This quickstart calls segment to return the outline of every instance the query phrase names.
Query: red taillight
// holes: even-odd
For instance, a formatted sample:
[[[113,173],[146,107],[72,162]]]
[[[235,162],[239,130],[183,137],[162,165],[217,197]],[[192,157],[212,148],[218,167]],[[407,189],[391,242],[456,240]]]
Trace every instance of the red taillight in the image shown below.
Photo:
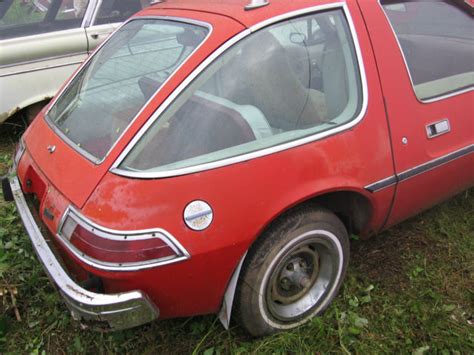
[[[59,236],[74,253],[86,262],[90,262],[94,264],[104,265],[108,267],[133,267],[151,265],[156,266],[163,263],[180,260],[188,257],[186,252],[175,240],[171,240],[170,236],[161,231],[149,232],[151,231],[118,232],[99,227],[79,216],[75,213],[69,211],[60,229]]]
[[[80,251],[92,258],[106,262],[119,263],[133,263],[161,259],[177,255],[172,248],[162,240],[156,237],[140,240],[127,240],[125,236],[123,240],[113,240],[100,237],[85,229],[78,224],[71,236],[70,242]]]

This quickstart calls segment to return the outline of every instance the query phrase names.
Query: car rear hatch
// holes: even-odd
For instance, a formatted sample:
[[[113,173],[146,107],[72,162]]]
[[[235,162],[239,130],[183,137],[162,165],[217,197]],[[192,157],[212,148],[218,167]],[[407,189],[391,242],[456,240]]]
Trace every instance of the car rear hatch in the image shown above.
[[[38,169],[47,181],[42,182],[47,190],[50,184],[78,208],[82,208],[93,191],[127,144],[158,107],[189,74],[208,56],[224,42],[244,29],[242,25],[227,17],[194,11],[150,8],[143,12],[143,21],[181,21],[188,26],[200,26],[206,29],[206,34],[199,43],[195,43],[195,39],[186,37],[177,42],[194,44],[185,57],[167,76],[163,82],[149,75],[136,78],[136,85],[144,96],[140,105],[135,105],[132,110],[122,111],[118,114],[114,109],[130,97],[129,93],[121,91],[124,85],[112,93],[115,101],[101,102],[101,111],[82,111],[72,124],[61,124],[66,121],[56,111],[64,111],[81,104],[87,99],[86,95],[78,97],[77,102],[67,102],[67,95],[74,95],[77,87],[81,90],[92,82],[88,77],[77,80],[86,69],[80,69],[78,74],[65,86],[62,94],[53,100],[50,111],[46,110],[40,114],[24,135],[24,140],[31,160],[35,165],[32,169]],[[93,130],[89,126],[101,121],[109,113],[117,127],[107,124],[106,128],[113,131],[115,136],[105,144],[99,140],[90,139],[85,143],[72,133],[74,125],[77,133],[85,129]],[[93,76],[98,70],[93,58],[97,56],[101,61],[127,54],[116,50],[112,55],[104,54],[104,50],[100,49],[82,68],[89,68],[88,75]],[[127,67],[122,63],[121,67],[113,66],[110,78],[120,76]],[[137,49],[133,55],[141,55],[139,51],[150,47],[150,43]],[[95,87],[107,86],[107,81],[103,81]],[[119,121],[125,116],[125,121]],[[184,20],[175,20],[180,17]],[[107,48],[107,43],[102,48]],[[118,33],[113,37],[119,37]],[[133,47],[129,51],[133,53]]]

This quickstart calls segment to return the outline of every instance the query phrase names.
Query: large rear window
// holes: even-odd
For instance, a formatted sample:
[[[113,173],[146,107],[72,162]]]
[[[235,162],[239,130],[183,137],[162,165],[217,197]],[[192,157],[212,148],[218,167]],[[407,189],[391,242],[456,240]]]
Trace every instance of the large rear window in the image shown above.
[[[72,144],[92,160],[97,162],[102,160],[140,110],[171,74],[197,47],[204,39],[208,32],[207,28],[192,24],[160,19],[137,19],[126,24],[107,42],[81,70],[69,84],[49,112],[47,118],[60,132],[67,141]]]

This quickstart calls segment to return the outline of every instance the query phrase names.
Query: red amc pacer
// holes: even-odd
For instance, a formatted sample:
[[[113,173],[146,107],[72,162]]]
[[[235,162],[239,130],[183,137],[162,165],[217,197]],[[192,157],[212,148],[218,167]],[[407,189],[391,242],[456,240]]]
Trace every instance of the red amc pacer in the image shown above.
[[[474,185],[474,26],[472,6],[463,1],[382,0],[312,1],[180,1],[166,0],[138,13],[114,33],[81,67],[24,134],[15,157],[15,172],[3,180],[4,196],[14,200],[36,252],[76,320],[111,330],[132,327],[157,319],[215,313],[227,327],[233,310],[248,333],[259,337],[303,324],[329,306],[340,288],[349,260],[349,235],[370,236]]]

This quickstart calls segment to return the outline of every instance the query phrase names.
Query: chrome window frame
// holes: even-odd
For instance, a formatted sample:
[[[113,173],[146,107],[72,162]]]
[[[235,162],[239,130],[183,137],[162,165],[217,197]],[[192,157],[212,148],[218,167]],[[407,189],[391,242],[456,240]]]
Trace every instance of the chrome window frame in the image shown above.
[[[91,27],[95,26],[94,22],[95,22],[99,9],[102,3],[102,0],[93,0],[95,1],[95,5],[94,6],[91,10],[90,16],[88,20],[87,27]]]
[[[381,5],[381,0],[377,0],[377,2],[386,19],[393,34],[397,43],[400,52],[411,84],[413,93],[419,103],[426,104],[435,102],[456,96],[472,91],[474,91],[474,86],[462,89],[455,90],[435,96],[431,98],[423,99],[419,97],[416,92],[414,82],[406,59],[405,54],[399,40],[395,30],[382,4]]]
[[[82,52],[75,52],[65,55],[54,56],[50,57],[21,62],[6,65],[2,66],[0,64],[0,69],[4,69],[13,68],[13,70],[17,67],[22,65],[26,65],[38,63],[39,65],[46,61],[57,60],[68,58],[75,56],[83,55],[87,55],[88,51]],[[84,61],[72,61],[72,62],[61,64],[53,65],[46,67],[39,67],[30,69],[22,70],[12,71],[0,74],[0,78],[10,76],[22,74],[32,72],[52,69],[65,66],[74,65],[79,65]]]
[[[85,29],[86,28],[91,24],[93,13],[94,13],[98,3],[99,3],[99,0],[89,0],[82,24],[82,26],[81,27]]]
[[[174,76],[207,41],[213,32],[213,28],[211,24],[204,22],[181,17],[165,16],[140,16],[133,17],[124,22],[111,34],[107,40],[103,41],[83,63],[80,68],[66,83],[61,90],[52,101],[44,115],[44,118],[50,128],[69,146],[95,165],[99,165],[103,163],[135,122],[137,119],[153,100],[160,89],[170,81]],[[205,38],[169,76],[158,89],[154,92],[150,98],[140,109],[107,152],[104,157],[99,159],[80,147],[62,132],[48,117],[50,111],[71,83],[96,55],[122,27],[133,21],[139,20],[162,20],[189,24],[207,28],[208,32]]]
[[[366,114],[368,105],[368,88],[366,74],[360,46],[355,26],[346,3],[342,2],[315,6],[290,12],[263,21],[241,32],[226,42],[201,63],[173,92],[160,106],[130,142],[112,166],[110,172],[120,176],[132,178],[149,179],[165,178],[190,174],[222,167],[269,155],[316,141],[350,129],[359,124]],[[233,157],[223,159],[213,162],[201,164],[189,167],[159,172],[128,171],[120,168],[119,166],[151,126],[174,101],[200,74],[226,51],[246,37],[261,29],[279,22],[299,17],[313,13],[341,9],[345,17],[356,56],[355,61],[358,66],[361,87],[362,103],[359,113],[349,122],[329,130],[298,139],[254,152],[246,153]]]
[[[97,224],[86,217],[73,207],[69,206],[64,213],[58,226],[56,237],[66,249],[70,251],[73,255],[86,264],[100,270],[124,272],[127,271],[136,271],[148,269],[188,260],[192,257],[189,253],[175,237],[165,230],[161,228],[157,228],[144,230],[134,230],[126,231],[116,230],[104,227]],[[61,233],[65,223],[68,218],[72,218],[75,222],[83,228],[94,234],[99,238],[122,241],[144,240],[154,238],[158,238],[168,245],[176,255],[175,257],[167,257],[138,262],[129,262],[125,263],[100,261],[87,255],[78,249],[64,236]]]

